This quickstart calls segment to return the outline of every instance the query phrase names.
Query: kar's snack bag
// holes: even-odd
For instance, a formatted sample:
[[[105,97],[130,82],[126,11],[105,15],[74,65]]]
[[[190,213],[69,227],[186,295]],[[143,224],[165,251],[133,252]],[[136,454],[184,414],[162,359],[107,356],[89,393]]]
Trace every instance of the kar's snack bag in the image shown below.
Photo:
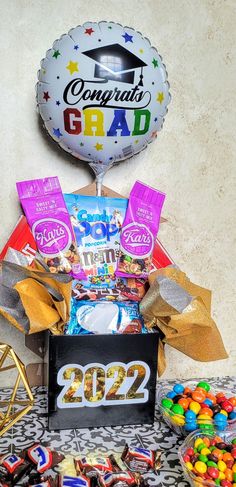
[[[73,280],[72,289],[72,295],[75,300],[93,300],[120,301],[141,301],[145,294],[147,285],[147,282],[141,279],[128,278],[117,278],[113,275],[109,276],[89,277],[87,281]]]
[[[88,301],[76,301],[72,298],[71,316],[66,333],[67,335],[90,334],[137,333],[146,332],[143,328],[143,320],[140,314],[138,303],[134,302],[124,302]]]
[[[64,272],[69,273],[78,278],[84,278],[84,274],[81,270],[80,261],[75,239],[68,212],[65,203],[58,178],[56,177],[49,177],[49,178],[26,181],[17,183],[17,189],[19,197],[27,219],[30,226],[39,251],[43,257],[51,272]]]
[[[71,194],[64,194],[65,200],[71,219],[80,253],[82,267],[88,279],[93,277],[95,278],[113,276],[115,272],[117,264],[117,259],[119,254],[120,236],[121,227],[123,222],[127,206],[127,199],[90,196]]]
[[[11,234],[2,251],[0,254],[0,259],[10,260],[8,259],[13,251],[19,252],[25,256],[28,264],[31,265],[34,259],[37,249],[35,241],[29,226],[25,217],[22,215],[19,219]]]
[[[158,191],[138,181],[134,185],[131,191],[127,210],[124,222],[122,226],[120,253],[116,274],[117,276],[132,277],[138,277],[147,278],[151,267],[153,249],[159,226],[161,212],[165,197],[165,194]]]

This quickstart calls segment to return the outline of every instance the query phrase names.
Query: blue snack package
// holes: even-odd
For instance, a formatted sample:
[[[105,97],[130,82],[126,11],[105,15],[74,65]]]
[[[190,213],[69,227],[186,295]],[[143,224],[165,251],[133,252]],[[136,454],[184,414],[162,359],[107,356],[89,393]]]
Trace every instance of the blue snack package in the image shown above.
[[[77,301],[72,298],[71,317],[66,329],[66,335],[89,334],[140,333],[145,333],[146,331],[142,317],[139,311],[138,303],[134,302],[124,302],[90,301]]]
[[[101,277],[110,280],[115,279],[115,272],[119,255],[120,245],[120,234],[128,203],[128,200],[124,198],[115,198],[79,195],[80,194],[64,194],[65,201],[70,217],[79,251],[82,267],[88,279]]]

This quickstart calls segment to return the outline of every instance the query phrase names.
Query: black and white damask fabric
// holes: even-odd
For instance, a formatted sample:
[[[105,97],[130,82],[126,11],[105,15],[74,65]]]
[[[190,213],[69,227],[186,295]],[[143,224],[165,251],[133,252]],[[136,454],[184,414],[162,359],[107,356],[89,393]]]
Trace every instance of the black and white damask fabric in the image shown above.
[[[48,431],[47,426],[47,392],[45,387],[34,387],[33,392],[35,403],[31,411],[19,421],[2,437],[0,437],[0,454],[17,452],[37,442],[47,443],[52,448],[65,454],[86,455],[90,453],[102,455],[107,455],[113,452],[117,457],[122,453],[125,443],[131,443],[136,446],[140,446],[137,436],[139,435],[142,439],[144,447],[154,449],[162,450],[162,469],[156,474],[150,473],[147,477],[151,486],[160,487],[176,486],[181,487],[189,487],[188,483],[184,478],[178,458],[178,450],[184,439],[177,436],[163,421],[157,406],[156,408],[154,425],[125,426],[79,429],[55,431]],[[212,386],[218,389],[226,387],[232,390],[236,390],[236,378],[227,378],[213,379],[207,380]],[[5,400],[10,396],[11,389],[0,389],[0,399]],[[158,386],[175,384],[177,381],[159,381]]]

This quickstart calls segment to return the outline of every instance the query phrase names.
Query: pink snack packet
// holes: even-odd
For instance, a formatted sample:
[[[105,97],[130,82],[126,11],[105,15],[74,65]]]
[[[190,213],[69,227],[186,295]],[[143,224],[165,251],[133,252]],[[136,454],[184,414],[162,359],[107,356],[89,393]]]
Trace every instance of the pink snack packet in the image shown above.
[[[39,251],[49,268],[51,272],[55,273],[59,272],[64,273],[68,273],[77,279],[81,279],[85,278],[85,273],[81,270],[80,259],[76,242],[71,223],[69,214],[67,210],[59,181],[57,177],[48,177],[50,178],[39,179],[20,182],[16,183],[19,198],[29,225],[31,229]]]
[[[128,206],[122,227],[120,243],[120,253],[117,268],[116,275],[123,277],[134,277],[147,278],[151,268],[152,260],[152,255],[155,242],[159,227],[161,212],[165,197],[165,194],[153,188],[138,181],[137,180],[131,191]]]

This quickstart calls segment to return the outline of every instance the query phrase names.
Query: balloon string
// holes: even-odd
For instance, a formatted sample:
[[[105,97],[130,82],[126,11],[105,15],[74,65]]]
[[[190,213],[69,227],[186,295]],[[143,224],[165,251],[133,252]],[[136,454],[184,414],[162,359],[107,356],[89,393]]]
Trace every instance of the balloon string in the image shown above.
[[[102,194],[102,185],[103,181],[104,173],[100,173],[102,174],[97,175],[96,180],[96,194],[97,196],[101,196]]]

